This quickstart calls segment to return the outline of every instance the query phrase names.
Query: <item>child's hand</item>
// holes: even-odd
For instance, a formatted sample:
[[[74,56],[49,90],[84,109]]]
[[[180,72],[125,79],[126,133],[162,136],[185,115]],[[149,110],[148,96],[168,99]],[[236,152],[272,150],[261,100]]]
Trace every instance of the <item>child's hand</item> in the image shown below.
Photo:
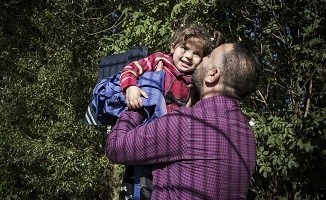
[[[141,90],[139,87],[135,86],[129,86],[126,90],[126,102],[129,109],[139,109],[143,107],[143,103],[141,97],[142,96],[146,98],[148,98],[148,97],[145,91]]]
[[[164,66],[162,61],[159,61],[157,65],[156,66],[156,70],[154,71],[159,71],[163,70]]]

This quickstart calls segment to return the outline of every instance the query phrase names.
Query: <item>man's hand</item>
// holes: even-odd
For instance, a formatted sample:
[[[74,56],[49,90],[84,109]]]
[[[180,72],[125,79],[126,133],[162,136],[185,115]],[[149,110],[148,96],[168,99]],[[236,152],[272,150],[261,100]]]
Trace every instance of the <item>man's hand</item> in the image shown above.
[[[141,97],[142,96],[146,98],[148,98],[148,97],[145,91],[141,90],[139,87],[135,86],[129,86],[126,90],[126,102],[129,109],[139,109],[143,107],[143,103]]]
[[[192,106],[198,101],[198,96],[196,99],[195,96],[195,90],[193,86],[191,84],[190,87],[190,96],[185,106],[187,107],[191,107]]]

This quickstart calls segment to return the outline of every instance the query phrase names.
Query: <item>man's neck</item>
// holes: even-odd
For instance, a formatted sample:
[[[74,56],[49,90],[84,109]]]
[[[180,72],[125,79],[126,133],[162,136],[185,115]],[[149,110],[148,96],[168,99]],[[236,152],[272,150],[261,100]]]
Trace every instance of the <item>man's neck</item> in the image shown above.
[[[231,88],[221,84],[218,84],[213,87],[209,88],[205,88],[200,96],[200,99],[211,98],[209,97],[218,96],[227,96],[233,98],[235,98],[239,100],[241,99],[240,97],[236,95],[234,89]]]

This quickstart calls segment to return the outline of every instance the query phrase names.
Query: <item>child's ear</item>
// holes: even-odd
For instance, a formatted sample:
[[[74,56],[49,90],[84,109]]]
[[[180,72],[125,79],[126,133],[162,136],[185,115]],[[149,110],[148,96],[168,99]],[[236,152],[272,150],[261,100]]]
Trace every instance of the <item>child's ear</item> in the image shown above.
[[[170,46],[170,53],[174,53],[175,45],[173,42]]]

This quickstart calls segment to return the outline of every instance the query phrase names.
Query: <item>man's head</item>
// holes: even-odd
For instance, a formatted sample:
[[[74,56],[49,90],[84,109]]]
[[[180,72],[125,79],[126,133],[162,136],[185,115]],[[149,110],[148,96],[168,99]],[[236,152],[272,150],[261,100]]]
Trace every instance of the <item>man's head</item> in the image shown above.
[[[261,72],[262,66],[258,58],[249,46],[242,42],[235,43],[226,43],[214,49],[211,54],[204,58],[196,70],[193,76],[193,85],[201,98],[205,98],[217,95],[225,95],[234,97],[239,99],[243,99],[255,90],[258,83]]]

